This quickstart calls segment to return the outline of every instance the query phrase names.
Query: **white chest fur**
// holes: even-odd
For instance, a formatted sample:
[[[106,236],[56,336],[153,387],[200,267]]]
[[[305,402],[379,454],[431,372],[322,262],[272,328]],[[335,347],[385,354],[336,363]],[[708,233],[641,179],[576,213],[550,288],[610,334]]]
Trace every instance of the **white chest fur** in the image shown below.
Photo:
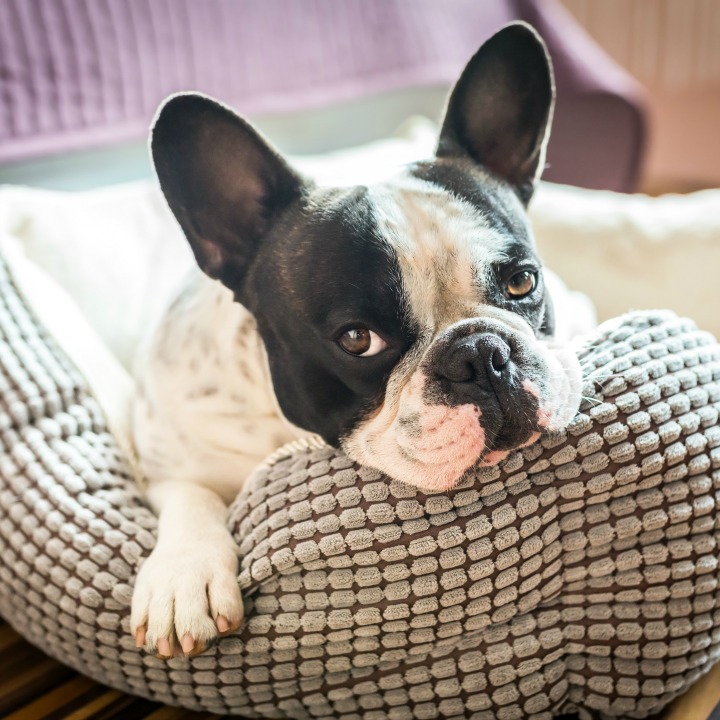
[[[278,447],[304,434],[286,421],[279,411],[270,380],[265,351],[251,314],[233,299],[231,291],[195,271],[171,306],[151,340],[138,359],[139,392],[134,415],[134,434],[142,470],[149,482],[186,481],[206,486],[228,501],[234,497],[253,468]]]

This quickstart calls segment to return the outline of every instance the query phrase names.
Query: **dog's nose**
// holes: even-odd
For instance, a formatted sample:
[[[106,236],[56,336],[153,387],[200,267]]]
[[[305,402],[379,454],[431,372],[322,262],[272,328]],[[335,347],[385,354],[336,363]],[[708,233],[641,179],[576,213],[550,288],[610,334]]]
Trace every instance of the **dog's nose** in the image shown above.
[[[437,374],[454,383],[475,383],[489,390],[496,388],[498,384],[504,380],[512,365],[512,349],[505,340],[493,333],[484,332],[470,334],[456,339],[437,361],[434,368]]]

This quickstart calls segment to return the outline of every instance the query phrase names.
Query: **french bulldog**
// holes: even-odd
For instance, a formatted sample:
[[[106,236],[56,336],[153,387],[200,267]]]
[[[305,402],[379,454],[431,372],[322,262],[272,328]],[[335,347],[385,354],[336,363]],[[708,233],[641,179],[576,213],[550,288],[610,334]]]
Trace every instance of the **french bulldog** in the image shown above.
[[[176,298],[154,334],[142,367],[134,433],[142,469],[149,482],[148,499],[159,515],[157,546],[139,570],[132,605],[131,628],[137,644],[164,657],[199,653],[218,636],[239,628],[244,613],[237,581],[238,549],[226,525],[226,506],[261,459],[291,439],[313,434],[342,449],[350,458],[429,493],[451,490],[472,467],[498,464],[513,450],[534,442],[542,432],[564,427],[579,409],[581,374],[574,352],[553,342],[553,311],[525,210],[542,170],[554,103],[554,78],[544,43],[534,30],[520,22],[501,29],[471,59],[450,94],[434,159],[409,166],[392,180],[374,186],[318,187],[295,171],[248,122],[218,102],[198,94],[174,95],[160,108],[152,131],[151,150],[161,188],[191,247],[200,269]]]

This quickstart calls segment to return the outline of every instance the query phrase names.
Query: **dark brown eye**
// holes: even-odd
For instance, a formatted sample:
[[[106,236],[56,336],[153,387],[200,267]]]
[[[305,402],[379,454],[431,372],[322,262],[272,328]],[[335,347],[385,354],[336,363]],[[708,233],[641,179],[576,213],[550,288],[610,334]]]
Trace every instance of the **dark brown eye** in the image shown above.
[[[505,286],[506,296],[511,299],[516,299],[524,297],[531,293],[535,288],[537,284],[537,274],[531,271],[526,270],[515,274],[507,282]]]
[[[385,349],[387,345],[383,339],[373,331],[363,327],[349,329],[341,334],[337,341],[341,348],[351,355],[367,357],[378,353]]]

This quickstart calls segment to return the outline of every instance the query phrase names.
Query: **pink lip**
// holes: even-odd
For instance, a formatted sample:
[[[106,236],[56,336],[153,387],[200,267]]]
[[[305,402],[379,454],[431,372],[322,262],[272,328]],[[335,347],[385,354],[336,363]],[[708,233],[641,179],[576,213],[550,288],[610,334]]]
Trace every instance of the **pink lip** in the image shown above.
[[[539,408],[537,413],[538,419],[538,426],[544,429],[546,429],[551,426],[554,418],[553,413],[549,410],[543,407]]]
[[[403,448],[412,462],[427,467],[430,471],[422,485],[425,489],[438,490],[446,490],[452,488],[469,467],[475,463],[485,444],[485,433],[479,421],[482,412],[476,405],[467,404],[450,408],[443,406],[426,406],[423,410],[421,418],[422,428],[418,438],[403,444]]]
[[[492,451],[483,456],[482,460],[480,465],[484,467],[497,465],[508,456],[510,451]]]
[[[527,447],[535,443],[540,437],[541,433],[539,432],[533,432],[527,440],[518,447],[522,448]]]
[[[358,459],[383,471],[391,477],[400,478],[426,492],[442,492],[454,488],[469,469],[479,463],[480,468],[498,465],[510,454],[511,450],[491,450],[483,455],[486,448],[486,434],[480,422],[483,413],[477,405],[469,403],[453,407],[425,404],[423,394],[428,378],[422,373],[416,373],[405,389],[405,419],[413,413],[416,417],[411,424],[403,421],[403,417],[396,417],[393,425],[378,436],[387,438],[387,444],[380,442],[372,445],[372,452]],[[541,390],[534,382],[526,380],[522,383],[524,391],[539,399]],[[541,408],[538,412],[538,426],[543,427],[554,419],[551,412]],[[534,443],[541,435],[534,431],[521,447]]]
[[[546,407],[541,406],[540,403],[541,397],[539,387],[532,380],[524,379],[522,385],[523,389],[529,394],[538,400],[537,422],[539,427],[545,429],[551,425],[554,419],[554,415],[552,411]],[[531,445],[533,441],[526,443]]]

